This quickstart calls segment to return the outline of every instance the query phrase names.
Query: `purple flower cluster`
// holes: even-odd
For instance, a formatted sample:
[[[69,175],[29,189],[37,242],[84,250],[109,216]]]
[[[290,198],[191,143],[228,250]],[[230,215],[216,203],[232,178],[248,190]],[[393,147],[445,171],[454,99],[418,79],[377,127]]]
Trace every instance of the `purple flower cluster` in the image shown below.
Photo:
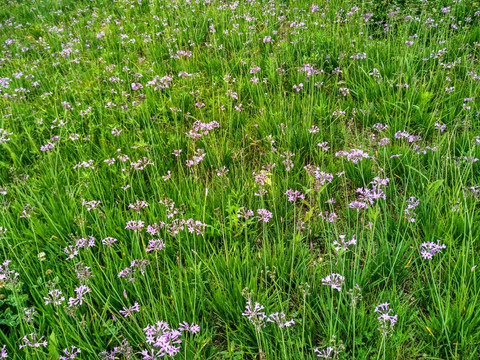
[[[180,352],[180,345],[182,342],[181,338],[181,333],[187,331],[194,333],[198,333],[200,330],[200,326],[193,324],[188,324],[187,322],[183,322],[179,325],[179,329],[171,329],[169,325],[164,321],[160,321],[143,329],[146,339],[146,343],[153,347],[151,350],[144,350],[141,352],[144,360],[154,360],[166,356],[174,356]]]
[[[302,193],[297,190],[294,190],[290,189],[286,191],[285,195],[287,195],[289,203],[290,202],[294,202],[298,199],[305,199],[305,197]]]
[[[354,234],[351,240],[345,240],[346,236],[347,235],[339,235],[339,241],[335,240],[333,243],[335,250],[337,253],[342,252],[344,252],[348,250],[348,246],[355,245],[356,245],[356,234]]]
[[[390,315],[390,313],[394,311],[391,309],[389,303],[382,303],[375,308],[374,312],[381,314],[377,318],[380,324],[379,330],[385,335],[388,335],[392,331],[394,326],[398,319],[398,315]]]
[[[445,244],[440,244],[440,240],[438,240],[437,243],[431,242],[426,242],[422,243],[419,247],[420,251],[421,254],[424,259],[432,259],[436,253],[440,253],[442,249],[443,249],[447,248]]]
[[[334,289],[340,292],[345,280],[345,277],[341,275],[336,273],[332,273],[321,280],[322,281],[322,285],[329,286],[333,289]]]
[[[366,159],[372,158],[373,160],[373,156],[367,155],[369,154],[360,149],[352,149],[348,152],[349,151],[339,151],[335,153],[335,156],[340,157],[346,157],[347,161],[349,161],[355,164],[358,164],[361,160]]]

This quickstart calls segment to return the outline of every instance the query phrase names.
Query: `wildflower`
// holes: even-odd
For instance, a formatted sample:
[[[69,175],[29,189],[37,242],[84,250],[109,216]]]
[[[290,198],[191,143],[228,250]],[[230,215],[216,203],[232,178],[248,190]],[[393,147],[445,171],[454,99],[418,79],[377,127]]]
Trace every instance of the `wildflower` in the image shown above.
[[[337,253],[338,252],[343,251],[343,252],[348,250],[348,246],[352,245],[356,245],[356,235],[355,233],[352,237],[352,239],[350,240],[345,241],[346,235],[339,235],[340,240],[339,241],[335,240],[333,243],[334,246]]]
[[[29,307],[31,308],[25,307],[24,310],[24,318],[23,316],[22,320],[28,323],[32,323],[35,315],[38,315],[38,313],[35,309],[34,307]]]
[[[380,189],[377,189],[374,185],[371,190],[367,188],[358,188],[357,191],[358,192],[360,201],[373,205],[376,199],[381,199],[385,200],[386,198],[384,191]]]
[[[118,136],[124,131],[121,129],[117,129],[117,127],[114,127],[111,132],[112,135],[114,136]]]
[[[358,209],[364,209],[368,208],[368,204],[362,201],[354,201],[350,203],[349,204],[349,208],[354,209],[360,210]]]
[[[164,181],[168,181],[171,177],[171,172],[169,169],[167,172],[167,175],[162,176],[162,178]]]
[[[146,252],[159,251],[163,250],[165,247],[165,245],[163,239],[152,239],[154,240],[149,240],[148,247],[146,248]]]
[[[112,237],[107,237],[102,240],[102,244],[107,246],[111,246],[112,245],[118,240]]]
[[[217,169],[215,170],[218,177],[222,177],[226,175],[229,171],[229,169],[228,169],[224,166],[223,168]]]
[[[47,342],[46,340],[42,341],[44,338],[44,336],[40,337],[37,341],[37,334],[33,333],[32,333],[27,336],[25,336],[20,340],[24,343],[18,347],[21,349],[27,347],[38,348],[47,346]]]
[[[432,259],[436,253],[442,252],[441,251],[441,250],[446,248],[446,244],[440,244],[440,240],[438,240],[437,243],[431,242],[425,242],[420,245],[420,252],[423,258],[426,259]]]
[[[76,273],[77,279],[79,279],[81,284],[83,284],[89,281],[94,276],[90,269],[92,269],[88,266],[85,266],[82,262],[76,264]]]
[[[446,124],[440,124],[439,122],[435,122],[434,126],[436,130],[440,130],[440,132],[444,132],[446,128]]]
[[[147,207],[148,207],[149,204],[145,201],[136,200],[135,204],[130,204],[129,203],[128,208],[133,210],[139,213],[141,212],[141,210]]]
[[[135,274],[136,269],[133,269],[129,267],[127,267],[119,272],[118,275],[119,278],[124,278],[128,281],[133,283],[136,279],[134,276]]]
[[[292,160],[290,158],[295,156],[295,154],[288,151],[286,151],[282,154],[284,155],[279,155],[283,158],[285,158],[285,160],[281,162],[285,165],[287,172],[291,170],[294,166],[294,164]]]
[[[335,156],[339,157],[340,156],[344,156],[346,157],[348,161],[350,161],[355,164],[364,159],[372,158],[374,157],[369,156],[368,153],[364,152],[363,150],[357,149],[351,149],[350,152],[344,151],[339,151],[335,153]]]
[[[278,313],[273,313],[268,316],[267,321],[268,322],[272,322],[277,323],[277,325],[281,328],[293,326],[296,322],[292,319],[287,321],[286,316],[283,312],[280,313],[276,312]]]
[[[269,211],[265,209],[258,209],[257,212],[258,216],[257,217],[258,221],[263,221],[264,223],[268,223],[268,222],[273,216],[273,214]]]
[[[408,220],[413,223],[414,222],[417,215],[414,210],[420,204],[420,200],[419,200],[413,196],[408,199],[408,203],[407,207],[404,211],[405,214]]]
[[[87,161],[83,161],[76,164],[73,168],[74,170],[81,167],[85,168],[89,168],[94,169],[93,162],[93,160],[91,159]]]
[[[197,149],[195,152],[193,158],[192,156],[192,160],[187,160],[186,163],[187,166],[190,167],[197,165],[205,159],[206,154],[203,149]]]
[[[143,222],[145,221],[137,220],[139,221],[131,220],[127,222],[126,225],[125,229],[130,230],[139,230],[143,228],[145,223]]]
[[[209,130],[210,131],[221,126],[220,125],[217,121],[213,121],[208,123],[203,123],[197,120],[194,123],[191,130],[187,133],[186,132],[187,137],[194,139],[196,138],[200,138],[204,136],[209,134]]]
[[[328,142],[321,142],[323,143],[318,143],[317,146],[321,148],[323,151],[327,151],[331,148],[328,146]]]
[[[55,306],[61,305],[65,299],[64,295],[63,297],[61,291],[57,289],[51,289],[47,295],[49,296],[43,298],[45,301],[45,305],[52,304]]]
[[[388,125],[387,124],[377,123],[373,125],[373,129],[379,131],[385,130],[388,129]]]
[[[331,347],[327,347],[327,348],[320,351],[317,347],[314,351],[317,355],[317,357],[327,359],[333,359],[334,350],[335,349]]]
[[[47,144],[43,145],[40,147],[40,151],[45,152],[50,150],[54,148],[55,145],[53,143],[49,142]]]
[[[158,350],[152,349],[149,353],[148,349],[141,352],[145,359],[156,359],[157,357],[170,356],[174,356],[180,352],[180,346],[177,346],[182,343],[180,336],[181,335],[180,331],[173,329],[173,331],[165,321],[160,321],[152,325],[150,325],[143,329],[146,339],[146,343],[155,348],[159,348]]]
[[[101,203],[101,201],[91,200],[93,201],[87,201],[84,199],[82,199],[82,206],[85,206],[87,209],[87,211],[90,211],[97,208]]]
[[[60,355],[59,360],[71,360],[76,359],[76,358],[81,352],[82,351],[78,348],[72,345],[69,352],[68,348],[64,349],[63,352],[65,355],[66,356],[61,356]]]
[[[333,273],[329,275],[322,279],[322,285],[329,286],[330,286],[334,289],[340,292],[345,279],[342,275],[335,273]]]
[[[243,207],[237,211],[237,216],[239,219],[243,217],[246,220],[250,219],[249,218],[254,216],[254,214],[253,210],[248,210]]]
[[[0,359],[6,359],[8,358],[8,354],[6,350],[6,345],[3,345],[3,346],[0,353]]]
[[[327,221],[331,223],[333,223],[338,216],[335,212],[331,212],[331,213],[327,211],[323,211],[325,212],[320,212],[318,216],[322,218],[322,219]]]
[[[190,233],[194,233],[197,235],[203,235],[205,229],[207,225],[197,220],[196,222],[195,220],[191,218],[185,221],[186,226],[187,224],[187,229]]]
[[[123,310],[118,311],[125,317],[125,318],[131,315],[133,311],[134,312],[138,312],[140,311],[140,307],[138,303],[139,302],[135,302],[133,306],[129,307],[130,308],[123,307]]]
[[[398,315],[389,315],[394,310],[390,308],[390,303],[382,303],[376,307],[374,311],[380,314],[377,318],[380,324],[379,330],[381,331],[384,336],[388,335],[392,331],[394,326],[398,319]]]
[[[189,325],[186,321],[183,322],[179,324],[179,328],[178,330],[182,332],[187,331],[188,331],[194,334],[199,332],[200,330],[200,326],[193,323]]]
[[[77,297],[70,297],[68,303],[70,308],[71,307],[75,307],[83,304],[83,302],[85,294],[89,293],[92,291],[91,290],[88,286],[84,285],[80,285],[79,287],[75,288],[76,296]]]
[[[0,128],[0,144],[11,140],[8,136],[12,135],[14,133],[10,133],[5,130]]]
[[[150,158],[144,157],[137,161],[130,164],[134,169],[135,170],[140,171],[144,170],[147,166],[154,166],[154,162],[149,159]]]
[[[10,269],[9,265],[11,262],[11,260],[5,260],[4,262],[0,264],[0,281],[7,284],[14,285],[17,283],[18,279],[17,279],[19,274],[15,271]]]
[[[321,171],[320,172],[318,168],[314,170],[313,174],[318,184],[322,186],[326,184],[325,183],[327,180],[330,184],[333,180],[333,176],[332,174]]]
[[[141,259],[131,260],[131,267],[134,268],[138,269],[141,273],[143,275],[144,275],[146,267],[146,266],[150,265],[150,262],[147,260]]]
[[[250,322],[254,325],[257,330],[261,329],[260,328],[265,326],[264,321],[267,317],[263,311],[264,307],[264,306],[259,303],[255,302],[252,309],[252,304],[251,299],[248,299],[247,302],[245,310],[241,315],[247,317]]]
[[[294,190],[290,189],[286,191],[285,195],[289,196],[288,197],[288,201],[290,202],[294,202],[298,199],[304,199],[305,197],[304,195],[297,190]]]

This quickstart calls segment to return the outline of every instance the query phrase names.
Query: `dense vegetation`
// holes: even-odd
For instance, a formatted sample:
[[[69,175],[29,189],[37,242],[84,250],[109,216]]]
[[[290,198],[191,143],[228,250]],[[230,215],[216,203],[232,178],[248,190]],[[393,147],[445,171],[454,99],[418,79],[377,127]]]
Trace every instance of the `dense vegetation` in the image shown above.
[[[4,0],[0,8],[0,359],[154,359],[168,357],[193,359],[478,359],[480,355],[480,190],[480,3],[467,0],[406,1],[300,0],[295,1],[141,0],[91,1],[83,0]]]

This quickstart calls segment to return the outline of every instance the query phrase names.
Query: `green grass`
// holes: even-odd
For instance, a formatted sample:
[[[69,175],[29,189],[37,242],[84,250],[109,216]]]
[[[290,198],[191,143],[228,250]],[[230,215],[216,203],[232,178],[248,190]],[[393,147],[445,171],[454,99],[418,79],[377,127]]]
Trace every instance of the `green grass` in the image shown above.
[[[178,359],[314,359],[324,349],[333,359],[477,359],[480,355],[480,253],[480,64],[480,3],[476,1],[269,1],[234,2],[206,1],[17,1],[0,4],[0,213],[0,261],[11,260],[0,267],[0,345],[11,359],[57,359],[73,346],[79,349],[76,359],[105,359],[105,351],[119,359],[148,359],[141,351],[161,348],[148,343],[144,329],[162,320],[177,330],[181,321],[200,325],[200,332],[181,331]],[[282,313],[296,324],[284,327],[264,319],[259,324],[243,315],[248,301],[261,304],[265,314]],[[376,306],[387,302],[398,320],[392,328],[377,319]],[[357,211],[348,205],[361,199],[358,188],[369,189],[379,196]],[[429,259],[422,257],[420,244],[438,241],[446,246]],[[322,284],[330,273],[345,277],[340,291]],[[337,253],[333,244],[342,234],[348,241],[355,235],[356,243]],[[211,128],[205,136],[189,137],[190,129],[210,123]],[[61,291],[64,298],[57,306],[44,300],[52,290]],[[31,333],[47,345],[19,348]],[[87,285],[90,291],[72,308],[79,285]],[[146,252],[152,239],[164,239],[164,249]],[[273,217],[267,222],[258,221],[258,209],[267,209]],[[118,276],[126,268],[136,269],[133,282]],[[368,154],[358,162],[349,160],[353,148]],[[290,203],[285,193],[292,188],[304,196]],[[95,246],[80,248],[78,239],[95,238]],[[119,311],[135,304],[140,308],[125,318]],[[125,229],[131,220],[144,222],[141,230]],[[133,260],[149,260],[144,270],[131,265]],[[388,185],[371,186],[375,178],[389,179]],[[77,273],[86,266],[91,277],[82,280]],[[136,201],[145,201],[149,206],[132,211]],[[159,224],[157,234],[147,231],[147,225]],[[118,240],[111,246],[101,244],[109,236]],[[79,252],[68,260],[68,245]],[[238,215],[243,210],[255,213],[247,219]],[[152,164],[135,171],[139,160]],[[84,202],[101,201],[93,210]],[[130,351],[117,350],[127,340]],[[33,319],[28,319],[28,308],[35,308]],[[382,131],[374,128],[377,123],[388,125]],[[92,160],[91,167],[73,167]],[[200,156],[192,167],[186,163]],[[418,206],[405,212],[418,199]]]

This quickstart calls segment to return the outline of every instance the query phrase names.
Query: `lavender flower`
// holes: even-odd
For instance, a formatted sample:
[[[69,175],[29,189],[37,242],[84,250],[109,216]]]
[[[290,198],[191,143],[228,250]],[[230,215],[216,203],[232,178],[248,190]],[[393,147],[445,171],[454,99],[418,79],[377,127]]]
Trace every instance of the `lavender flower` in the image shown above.
[[[420,252],[423,258],[426,259],[432,259],[436,253],[440,253],[442,249],[443,249],[447,248],[445,244],[440,244],[440,240],[438,240],[437,243],[431,242],[425,242],[420,245]]]
[[[257,217],[258,221],[263,221],[264,223],[268,223],[269,221],[273,216],[273,214],[269,211],[265,209],[258,209],[257,212],[258,216]]]
[[[348,246],[352,245],[356,245],[356,237],[355,233],[352,237],[352,239],[350,240],[345,241],[346,235],[339,235],[340,240],[339,241],[335,240],[333,243],[334,246],[337,253],[340,252],[344,252],[348,250]]]
[[[294,190],[290,189],[286,191],[285,195],[289,196],[288,197],[288,201],[290,202],[294,202],[298,199],[304,199],[305,197],[304,195],[297,190]]]
[[[10,269],[9,265],[11,262],[11,260],[6,260],[1,264],[0,265],[0,280],[8,285],[13,285],[17,284],[17,279],[19,274],[15,271]]]
[[[127,308],[125,307],[122,308],[124,309],[119,311],[125,318],[129,316],[134,312],[138,312],[140,311],[140,307],[138,302],[135,302],[133,306]]]
[[[18,347],[21,349],[27,347],[36,348],[43,347],[47,346],[47,342],[46,340],[42,341],[44,338],[44,336],[40,337],[37,341],[37,334],[33,333],[32,333],[27,336],[25,336],[20,340],[24,343]]]
[[[60,305],[65,301],[65,297],[63,296],[61,291],[57,289],[52,289],[48,292],[47,297],[43,297],[43,298],[45,301],[45,305],[52,304],[56,306]]]
[[[296,322],[292,319],[287,321],[286,319],[286,315],[282,312],[280,313],[276,312],[269,315],[267,319],[267,322],[271,322],[275,323],[281,328],[293,326]]]
[[[265,326],[265,320],[267,317],[263,311],[261,310],[264,310],[264,306],[259,303],[255,302],[252,308],[252,304],[251,299],[248,299],[247,302],[245,310],[241,315],[247,317],[250,322],[254,325],[257,330],[261,329],[260,328]]]
[[[178,330],[182,332],[187,331],[188,331],[194,334],[198,333],[200,330],[200,326],[193,323],[192,324],[188,324],[189,323],[185,322],[185,321],[179,324],[179,328]]]
[[[79,287],[75,288],[75,292],[77,293],[77,297],[70,297],[68,301],[69,307],[75,307],[79,306],[83,304],[85,294],[89,293],[92,291],[91,290],[88,286],[84,285],[80,285]]]
[[[415,219],[417,215],[414,210],[420,204],[420,200],[414,197],[410,197],[408,200],[408,204],[406,210],[405,208],[404,212],[408,220],[413,223],[417,219]]]
[[[327,359],[333,359],[334,352],[334,348],[331,347],[327,347],[327,348],[320,351],[317,347],[313,352],[317,354],[317,357]]]
[[[390,308],[390,303],[382,303],[376,307],[374,311],[380,314],[377,318],[380,324],[379,330],[381,331],[384,336],[390,334],[394,326],[398,319],[398,315],[389,315],[394,310]]]
[[[322,279],[322,285],[329,286],[331,286],[333,290],[334,289],[340,292],[345,279],[342,275],[335,273],[333,273],[329,275]]]
[[[65,356],[61,356],[60,355],[59,360],[71,360],[76,359],[76,358],[81,352],[82,351],[78,348],[74,346],[71,346],[70,350],[67,349],[69,348],[63,349],[63,354],[64,352]]]
[[[167,323],[163,321],[159,321],[153,325],[150,325],[143,329],[146,339],[146,343],[155,348],[150,351],[146,350],[141,351],[145,360],[154,359],[168,355],[169,356],[173,356],[180,352],[180,346],[177,346],[182,343],[180,337],[181,333],[177,330],[172,330]]]
[[[153,240],[149,240],[148,247],[146,248],[146,252],[159,251],[163,250],[165,247],[165,245],[163,239],[151,239]]]
[[[243,217],[246,220],[250,219],[249,218],[254,216],[254,214],[253,210],[248,210],[243,207],[237,211],[237,216],[239,219]]]

